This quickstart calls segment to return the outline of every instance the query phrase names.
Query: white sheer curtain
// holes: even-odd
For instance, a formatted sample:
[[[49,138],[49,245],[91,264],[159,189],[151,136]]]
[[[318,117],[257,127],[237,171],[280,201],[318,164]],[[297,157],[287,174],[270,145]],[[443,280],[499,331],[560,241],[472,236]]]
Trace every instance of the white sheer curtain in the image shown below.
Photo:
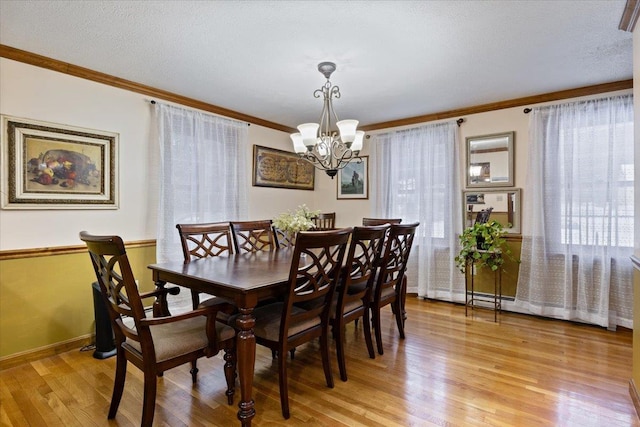
[[[454,259],[458,252],[457,235],[461,227],[462,217],[458,162],[458,127],[455,122],[450,122],[374,135],[371,143],[373,202],[375,217],[402,218],[404,223],[420,221],[407,271],[409,289],[414,291],[417,284],[418,296],[453,301],[464,301],[464,276],[455,268]]]
[[[248,124],[196,111],[159,103],[155,103],[153,121],[160,155],[159,176],[160,180],[157,240],[157,262],[182,259],[181,245],[176,227],[176,223],[197,223],[245,219],[247,211],[246,155],[248,148]]]
[[[628,95],[536,108],[531,112],[530,125],[529,171],[524,197],[524,225],[530,225],[530,232],[523,237],[520,271],[515,305],[534,314],[586,322],[612,328],[618,325],[632,328],[633,310],[632,269],[634,205],[633,199],[634,179],[633,98]]]

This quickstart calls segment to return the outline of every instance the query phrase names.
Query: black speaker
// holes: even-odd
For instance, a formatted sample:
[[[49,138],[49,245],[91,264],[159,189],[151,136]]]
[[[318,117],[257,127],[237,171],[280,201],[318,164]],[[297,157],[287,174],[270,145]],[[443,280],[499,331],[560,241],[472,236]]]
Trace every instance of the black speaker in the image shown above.
[[[92,282],[95,322],[95,350],[92,356],[97,359],[105,359],[116,354],[116,349],[112,327],[106,305],[101,294],[101,290],[99,284],[96,282]]]

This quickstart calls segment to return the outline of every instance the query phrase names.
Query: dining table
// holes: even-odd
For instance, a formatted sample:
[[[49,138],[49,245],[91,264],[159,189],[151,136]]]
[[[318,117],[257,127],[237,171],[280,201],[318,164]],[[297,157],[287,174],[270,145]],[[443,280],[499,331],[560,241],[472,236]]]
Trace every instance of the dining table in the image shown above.
[[[238,418],[243,426],[250,426],[256,412],[252,392],[256,353],[256,339],[254,334],[255,318],[253,311],[259,301],[274,297],[281,296],[286,292],[293,254],[293,249],[282,249],[271,251],[262,251],[198,259],[187,263],[180,261],[171,261],[152,264],[147,267],[152,270],[154,283],[161,289],[168,283],[174,284],[233,301],[238,308],[239,314],[236,325],[239,330],[237,337],[237,366],[241,397],[239,404]],[[168,312],[165,300],[162,307],[154,307],[154,313]]]

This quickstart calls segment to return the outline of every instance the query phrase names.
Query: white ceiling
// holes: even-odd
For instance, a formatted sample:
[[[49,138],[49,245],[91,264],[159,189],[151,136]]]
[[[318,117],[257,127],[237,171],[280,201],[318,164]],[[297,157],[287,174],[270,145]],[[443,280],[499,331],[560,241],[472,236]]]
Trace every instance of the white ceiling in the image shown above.
[[[336,61],[338,68],[330,80],[341,87],[342,97],[333,103],[341,119],[356,118],[364,125],[632,78],[632,34],[617,29],[626,0],[484,1],[52,1],[0,1],[0,43],[213,104],[262,119],[293,127],[300,123],[318,120],[322,103],[311,94],[326,81],[316,68],[319,61]]]

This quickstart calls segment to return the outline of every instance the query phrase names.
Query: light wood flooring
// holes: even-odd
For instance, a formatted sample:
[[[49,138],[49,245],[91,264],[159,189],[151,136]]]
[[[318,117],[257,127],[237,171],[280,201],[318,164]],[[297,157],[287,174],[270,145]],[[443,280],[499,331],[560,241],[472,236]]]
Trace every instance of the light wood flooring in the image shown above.
[[[628,392],[632,361],[632,334],[628,329],[611,332],[601,328],[504,312],[496,325],[491,312],[478,310],[465,319],[463,306],[408,297],[406,340],[400,340],[389,312],[383,320],[384,355],[371,360],[367,357],[361,324],[356,330],[352,323],[347,330],[348,382],[339,380],[336,361],[332,359],[335,389],[326,388],[317,342],[300,347],[289,367],[291,419],[285,420],[281,417],[276,366],[268,349],[258,347],[254,392],[257,413],[253,426],[581,426],[640,426]],[[136,426],[141,422],[142,374],[130,364],[124,394],[116,420],[108,422],[106,418],[112,389],[115,359],[97,360],[90,353],[76,350],[0,371],[0,426]],[[158,379],[158,394],[154,426],[235,426],[237,407],[226,405],[222,360],[217,357],[199,361],[200,372],[197,385],[192,387],[188,366],[177,367]]]

